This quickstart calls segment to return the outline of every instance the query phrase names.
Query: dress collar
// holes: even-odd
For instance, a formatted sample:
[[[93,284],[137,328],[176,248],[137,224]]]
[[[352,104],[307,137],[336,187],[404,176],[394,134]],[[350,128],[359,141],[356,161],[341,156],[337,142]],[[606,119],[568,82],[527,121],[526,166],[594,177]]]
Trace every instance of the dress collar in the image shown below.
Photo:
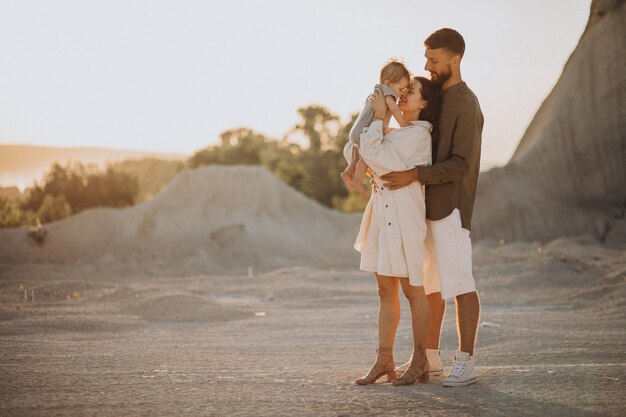
[[[432,132],[432,127],[433,127],[431,123],[427,121],[421,120],[417,120],[415,121],[411,121],[407,123],[413,126],[417,126],[425,128],[430,132]]]

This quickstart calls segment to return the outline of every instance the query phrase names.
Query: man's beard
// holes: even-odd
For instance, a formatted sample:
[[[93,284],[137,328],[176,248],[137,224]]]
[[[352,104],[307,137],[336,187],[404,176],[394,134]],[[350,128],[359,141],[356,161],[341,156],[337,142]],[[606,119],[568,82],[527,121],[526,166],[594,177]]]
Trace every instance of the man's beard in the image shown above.
[[[445,73],[435,73],[437,77],[433,77],[433,73],[431,73],[431,81],[438,85],[440,87],[442,87],[445,82],[451,78],[451,71],[449,71]]]

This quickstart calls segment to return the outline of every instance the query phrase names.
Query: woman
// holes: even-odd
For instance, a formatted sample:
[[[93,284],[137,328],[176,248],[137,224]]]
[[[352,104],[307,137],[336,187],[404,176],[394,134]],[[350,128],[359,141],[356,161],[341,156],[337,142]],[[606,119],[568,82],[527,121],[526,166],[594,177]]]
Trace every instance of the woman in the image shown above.
[[[408,170],[418,165],[430,164],[432,159],[431,131],[439,116],[441,104],[439,88],[427,78],[414,77],[407,91],[400,99],[398,103],[408,126],[394,130],[384,137],[382,128],[386,110],[384,98],[378,91],[373,94],[371,100],[376,116],[369,128],[360,135],[360,143],[353,145],[359,147],[359,154],[371,169],[375,186],[363,216],[355,247],[361,254],[361,269],[375,273],[380,301],[379,312],[379,344],[376,361],[367,375],[354,381],[361,385],[371,384],[385,375],[396,385],[409,385],[418,381],[427,382],[429,365],[426,358],[425,349],[429,317],[429,307],[423,286],[424,240],[426,236],[426,218],[423,186],[417,182],[396,190],[386,189],[380,177],[388,172]],[[393,346],[400,315],[398,289],[399,283],[410,305],[414,345],[413,356],[409,367],[397,380],[393,358]],[[344,153],[347,158],[352,155],[352,145],[348,145]]]

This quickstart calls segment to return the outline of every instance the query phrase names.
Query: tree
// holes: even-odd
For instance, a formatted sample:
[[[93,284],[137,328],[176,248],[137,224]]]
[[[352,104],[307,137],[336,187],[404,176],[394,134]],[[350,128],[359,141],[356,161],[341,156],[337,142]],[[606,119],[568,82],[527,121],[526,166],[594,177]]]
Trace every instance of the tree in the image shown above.
[[[184,168],[184,162],[180,161],[163,160],[152,158],[145,158],[138,160],[126,160],[114,163],[108,166],[115,171],[125,173],[138,179],[139,194],[135,197],[135,203],[147,200],[158,193],[171,181],[174,176]]]
[[[299,159],[302,169],[302,176],[299,187],[302,192],[329,207],[333,207],[333,199],[347,197],[347,192],[338,174],[342,171],[343,157],[341,151],[341,139],[336,136],[343,130],[338,117],[325,108],[317,105],[310,105],[297,110],[302,120],[291,130],[290,135],[302,134],[308,141],[309,147],[303,151]]]
[[[41,205],[36,214],[43,224],[44,223],[50,222],[62,219],[69,216],[72,211],[70,206],[63,195],[58,195],[54,196],[49,194],[46,194]]]
[[[23,213],[15,203],[4,197],[0,197],[0,228],[8,228],[21,226],[23,223]]]
[[[62,166],[55,163],[45,177],[43,184],[34,184],[28,197],[22,204],[22,209],[26,211],[31,210],[41,216],[42,222],[53,221],[73,213],[77,213],[88,208],[102,206],[123,207],[133,205],[139,191],[137,178],[127,173],[117,171],[110,167],[103,173],[94,167],[77,164]]]
[[[292,132],[302,132],[309,142],[309,149],[312,153],[317,154],[324,150],[336,148],[336,135],[339,129],[339,118],[324,107],[317,105],[309,105],[298,109],[297,111],[302,120],[292,130]]]
[[[193,155],[189,161],[189,167],[195,167],[212,164],[230,164],[261,165],[260,152],[269,145],[275,144],[276,141],[269,138],[263,134],[248,128],[243,127],[225,131],[220,134],[220,143],[202,150]]]
[[[342,124],[337,116],[323,106],[310,105],[298,109],[299,121],[282,140],[277,140],[245,127],[227,130],[221,134],[219,143],[199,151],[188,160],[188,166],[192,168],[212,164],[251,164],[264,166],[279,178],[308,196],[329,207],[351,210],[363,209],[368,199],[355,197],[346,190],[338,174],[347,166],[342,152],[350,130],[359,114],[354,114],[346,125]],[[306,146],[299,146],[304,141]]]

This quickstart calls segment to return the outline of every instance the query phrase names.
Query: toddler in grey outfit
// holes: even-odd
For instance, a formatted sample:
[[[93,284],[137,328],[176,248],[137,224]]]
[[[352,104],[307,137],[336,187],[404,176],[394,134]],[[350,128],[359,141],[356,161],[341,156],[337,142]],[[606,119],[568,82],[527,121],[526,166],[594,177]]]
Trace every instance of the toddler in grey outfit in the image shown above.
[[[397,60],[389,60],[382,68],[380,72],[380,84],[377,84],[375,88],[380,89],[385,97],[385,101],[387,105],[388,109],[386,116],[383,122],[384,126],[383,132],[387,130],[391,115],[396,120],[400,127],[404,126],[405,122],[397,103],[398,98],[409,85],[411,76],[409,71],[403,63]],[[359,157],[358,150],[358,146],[360,139],[360,133],[373,122],[374,111],[369,100],[365,105],[354,124],[349,134],[349,141],[356,146],[353,148],[352,159],[349,163],[348,167],[341,173],[341,177],[348,189],[354,188],[366,196],[367,192],[363,186],[363,181],[368,168],[365,162]]]

